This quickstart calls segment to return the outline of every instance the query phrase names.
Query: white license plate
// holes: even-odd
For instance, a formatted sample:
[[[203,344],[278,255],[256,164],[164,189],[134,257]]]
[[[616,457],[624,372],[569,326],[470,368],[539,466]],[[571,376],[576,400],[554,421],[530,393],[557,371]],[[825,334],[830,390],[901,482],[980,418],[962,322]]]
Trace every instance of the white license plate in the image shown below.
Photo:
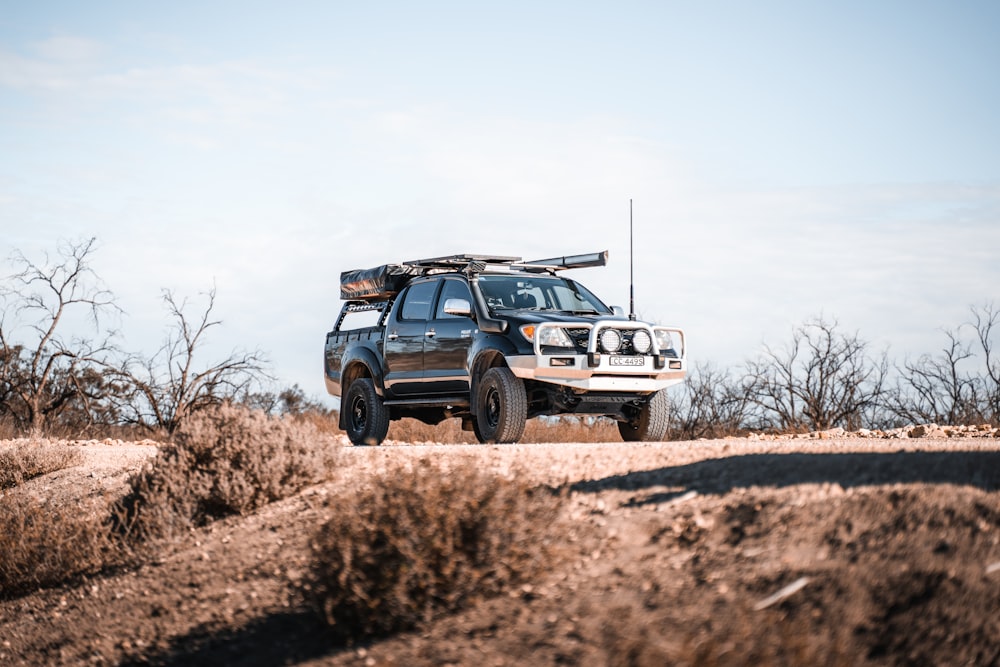
[[[609,362],[611,366],[644,366],[644,358],[640,356],[609,356],[610,361]]]

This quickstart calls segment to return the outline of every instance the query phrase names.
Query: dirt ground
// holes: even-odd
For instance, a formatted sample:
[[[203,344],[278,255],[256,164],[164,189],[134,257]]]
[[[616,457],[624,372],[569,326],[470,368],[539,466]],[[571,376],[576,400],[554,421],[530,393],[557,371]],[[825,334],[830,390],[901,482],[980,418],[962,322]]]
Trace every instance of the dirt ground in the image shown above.
[[[345,448],[339,477],[249,516],[224,520],[189,536],[151,564],[0,602],[0,664],[495,665],[833,664],[1000,665],[1000,438],[955,437],[883,438],[828,437],[778,440],[744,439],[646,444],[581,444],[494,446],[436,445]],[[564,521],[552,528],[564,535],[565,561],[541,580],[410,633],[350,646],[334,643],[317,616],[300,601],[310,534],[333,508],[329,500],[334,489],[405,459],[473,458],[501,473],[513,471],[568,490]],[[78,443],[86,463],[27,482],[19,491],[80,501],[121,493],[128,474],[157,450],[154,443]]]

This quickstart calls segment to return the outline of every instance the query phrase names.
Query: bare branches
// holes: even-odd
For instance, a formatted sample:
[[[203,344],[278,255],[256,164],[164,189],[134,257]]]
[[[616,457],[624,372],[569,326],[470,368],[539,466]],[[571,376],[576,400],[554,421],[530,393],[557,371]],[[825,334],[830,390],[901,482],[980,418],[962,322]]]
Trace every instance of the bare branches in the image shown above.
[[[764,422],[782,430],[822,430],[834,427],[860,428],[867,412],[879,405],[888,368],[887,354],[872,357],[868,353],[868,344],[855,333],[850,335],[838,332],[836,320],[829,322],[820,316],[797,328],[789,345],[777,351],[766,345],[758,358],[747,363],[747,387],[749,401],[758,407]]]
[[[5,403],[6,413],[23,427],[37,434],[49,420],[63,411],[73,400],[82,396],[80,384],[74,379],[87,369],[105,364],[109,355],[117,349],[113,346],[114,331],[102,331],[100,319],[104,314],[120,312],[112,294],[102,286],[89,265],[89,258],[95,250],[95,239],[61,243],[57,258],[51,259],[46,255],[44,261],[36,264],[17,251],[11,259],[17,271],[7,279],[10,285],[0,286],[0,295],[30,333],[23,344],[12,343],[10,330],[4,332],[5,320],[0,320],[0,352],[3,356],[4,381],[0,393],[8,393],[11,400]],[[99,339],[65,336],[65,320],[81,309],[89,314],[90,326]]]
[[[208,330],[222,322],[211,318],[215,303],[216,292],[214,288],[203,295],[206,300],[203,311],[192,317],[186,298],[179,301],[170,290],[164,290],[163,299],[172,320],[165,342],[151,358],[136,357],[126,360],[116,375],[130,388],[121,407],[127,421],[172,432],[191,414],[199,410],[249,392],[252,386],[268,376],[265,370],[266,360],[261,352],[234,352],[221,361],[202,369],[196,362],[196,353],[203,347]]]
[[[906,361],[897,378],[896,386],[888,403],[889,409],[905,421],[913,423],[968,424],[1000,421],[1000,359],[996,359],[995,332],[1000,324],[1000,311],[996,311],[992,303],[970,307],[971,319],[953,330],[944,330],[947,343],[938,356],[922,355],[914,362]]]
[[[1000,359],[996,356],[996,343],[993,339],[995,330],[1000,329],[1000,313],[991,301],[980,307],[971,307],[973,319],[969,324],[974,330],[976,338],[980,345],[984,359],[985,375],[980,377],[983,399],[986,405],[986,410],[994,422],[1000,420]]]
[[[744,429],[750,405],[747,387],[741,378],[733,378],[729,370],[720,370],[708,363],[701,363],[689,372],[683,387],[683,392],[671,407],[671,439],[691,440],[701,438],[716,438],[735,434]]]
[[[925,353],[914,362],[906,361],[899,371],[895,389],[889,402],[893,412],[907,422],[921,424],[925,423],[954,424],[976,423],[983,419],[978,406],[978,383],[975,377],[963,372],[959,367],[973,356],[970,345],[962,341],[958,331],[944,330],[948,343],[937,357]]]

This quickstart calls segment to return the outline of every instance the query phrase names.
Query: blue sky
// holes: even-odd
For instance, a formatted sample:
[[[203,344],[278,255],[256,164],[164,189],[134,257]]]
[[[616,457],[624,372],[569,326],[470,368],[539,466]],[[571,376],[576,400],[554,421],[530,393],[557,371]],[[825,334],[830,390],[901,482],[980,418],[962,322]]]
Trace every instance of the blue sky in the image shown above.
[[[993,2],[415,3],[255,2],[0,2],[0,256],[17,249],[36,257],[63,238],[98,237],[93,265],[128,314],[121,324],[126,348],[151,352],[159,345],[167,319],[158,295],[163,287],[192,297],[216,285],[219,318],[207,355],[258,347],[267,352],[281,381],[321,396],[321,343],[339,308],[337,276],[346,269],[464,251],[536,257],[610,249],[611,266],[575,274],[609,302],[628,305],[628,199],[634,200],[637,305],[641,316],[687,329],[692,359],[731,366],[756,353],[762,342],[782,344],[795,324],[822,313],[900,358],[940,349],[941,329],[965,321],[970,305],[1000,298],[1000,4]]]

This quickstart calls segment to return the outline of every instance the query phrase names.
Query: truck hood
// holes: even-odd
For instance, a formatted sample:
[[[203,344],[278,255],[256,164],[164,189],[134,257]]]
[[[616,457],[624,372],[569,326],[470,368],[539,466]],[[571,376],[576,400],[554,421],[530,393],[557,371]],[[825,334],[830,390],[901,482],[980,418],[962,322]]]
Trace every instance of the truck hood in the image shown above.
[[[581,315],[557,311],[507,310],[502,310],[496,313],[495,318],[508,320],[512,326],[519,326],[525,324],[537,324],[547,322],[570,323],[591,323],[601,320],[613,320],[628,321],[627,318],[618,317],[613,314]]]

